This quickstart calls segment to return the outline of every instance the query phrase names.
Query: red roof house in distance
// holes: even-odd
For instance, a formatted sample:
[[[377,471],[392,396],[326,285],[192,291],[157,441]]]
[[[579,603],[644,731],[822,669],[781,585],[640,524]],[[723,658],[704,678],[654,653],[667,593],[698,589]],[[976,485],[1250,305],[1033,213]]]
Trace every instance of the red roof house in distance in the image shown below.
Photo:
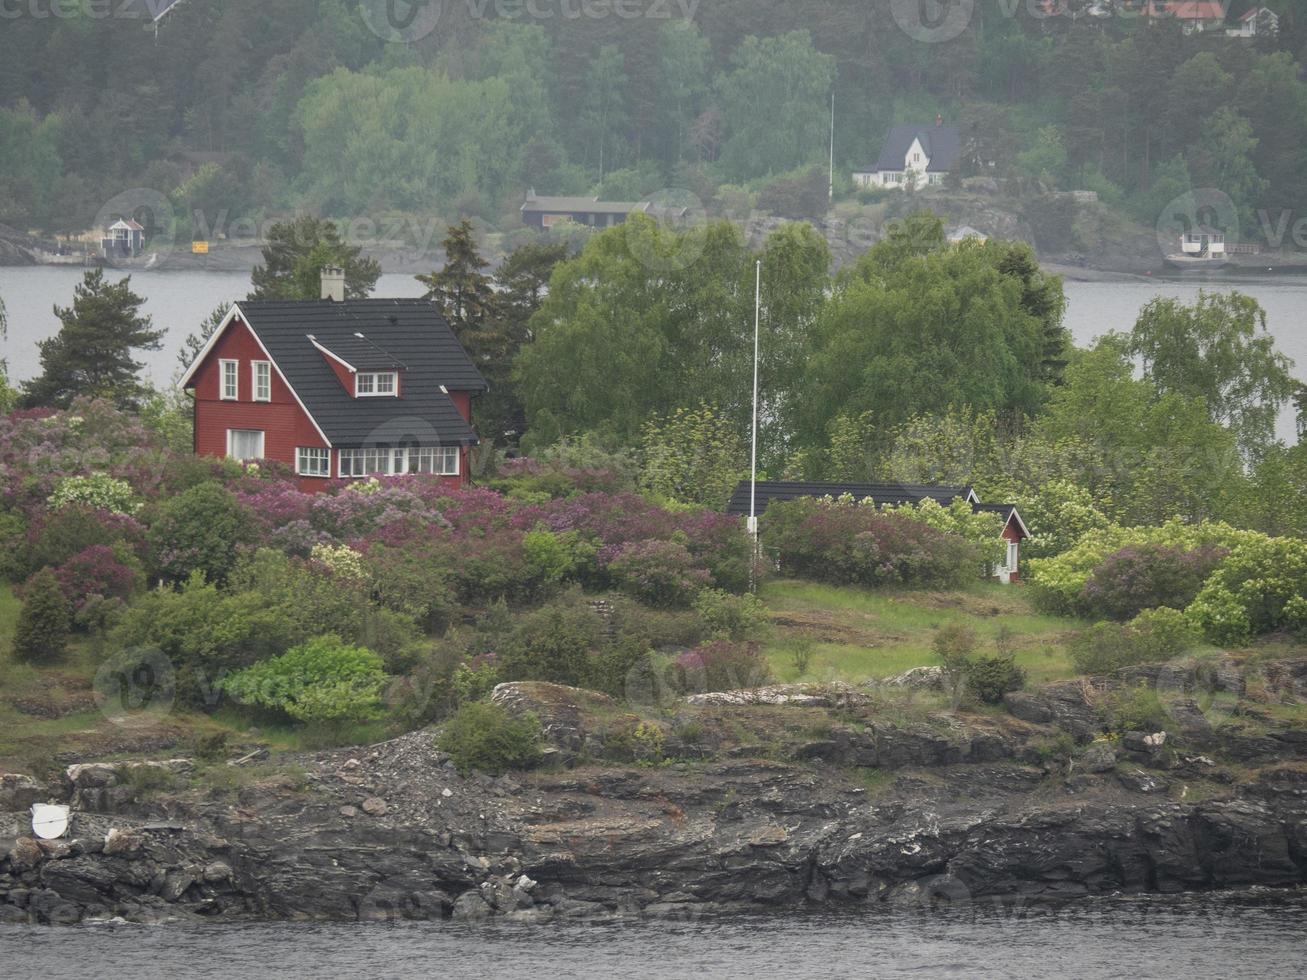
[[[236,303],[178,383],[195,395],[194,447],[196,454],[245,460],[275,460],[292,466],[304,491],[323,490],[335,482],[379,476],[429,474],[441,476],[451,488],[468,484],[468,449],[479,442],[471,423],[471,399],[488,387],[432,302],[419,299],[345,300],[343,271],[330,269],[323,271],[323,299],[316,301],[247,301]]]

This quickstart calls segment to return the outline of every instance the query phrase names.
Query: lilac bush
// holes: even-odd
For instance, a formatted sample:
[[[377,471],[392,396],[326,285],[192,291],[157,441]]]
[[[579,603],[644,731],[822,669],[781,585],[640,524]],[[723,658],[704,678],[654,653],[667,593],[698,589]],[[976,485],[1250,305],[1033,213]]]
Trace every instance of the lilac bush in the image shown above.
[[[1189,550],[1153,543],[1125,546],[1106,556],[1094,569],[1081,590],[1076,611],[1087,617],[1127,621],[1144,610],[1160,607],[1183,609],[1196,597],[1204,583],[1228,552],[1224,549],[1212,546]]]
[[[772,503],[763,522],[763,545],[778,556],[781,570],[791,575],[835,583],[874,586],[936,587],[956,585],[977,576],[982,564],[977,548],[963,539],[899,514],[882,514],[869,507],[812,498]]]

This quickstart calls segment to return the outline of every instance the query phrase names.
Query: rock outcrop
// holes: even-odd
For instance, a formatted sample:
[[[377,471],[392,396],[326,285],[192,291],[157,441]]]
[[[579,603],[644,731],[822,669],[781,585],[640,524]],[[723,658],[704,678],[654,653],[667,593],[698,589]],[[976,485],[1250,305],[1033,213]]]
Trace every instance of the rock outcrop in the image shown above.
[[[1102,894],[1307,883],[1307,767],[1284,760],[1261,767],[1232,764],[1223,749],[1250,738],[1282,739],[1291,727],[1213,735],[1201,752],[1172,730],[1105,734],[1091,704],[1105,685],[1054,685],[1008,698],[1012,716],[902,717],[850,702],[817,707],[791,691],[759,695],[755,703],[680,703],[638,723],[645,743],[663,753],[655,765],[622,762],[635,716],[609,698],[554,685],[504,684],[493,695],[508,710],[538,715],[554,752],[545,768],[506,776],[462,775],[437,750],[431,732],[416,732],[369,748],[302,755],[242,776],[224,790],[174,762],[169,786],[116,767],[82,766],[56,787],[0,775],[7,813],[0,814],[0,921],[66,923],[118,916],[138,921],[199,918],[484,919],[618,918],[631,915],[690,916],[712,911],[831,902],[1036,901]],[[59,841],[36,841],[22,807],[41,789],[75,805],[71,831]],[[679,747],[694,743],[704,754],[683,762]],[[134,798],[98,792],[133,784]]]

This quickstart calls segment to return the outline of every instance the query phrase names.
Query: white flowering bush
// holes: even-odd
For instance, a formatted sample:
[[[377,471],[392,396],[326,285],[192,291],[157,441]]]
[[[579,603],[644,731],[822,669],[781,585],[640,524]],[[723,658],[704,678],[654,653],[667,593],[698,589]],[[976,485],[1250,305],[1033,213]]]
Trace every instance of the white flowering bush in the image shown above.
[[[960,499],[954,500],[946,507],[930,497],[914,504],[892,505],[881,508],[883,513],[898,515],[923,523],[942,532],[957,535],[978,547],[986,566],[1000,564],[1005,560],[1006,545],[1001,536],[1004,526],[1004,519],[994,512],[975,512],[969,503]]]
[[[83,505],[117,514],[131,514],[137,511],[140,505],[130,484],[105,473],[99,472],[86,475],[68,476],[60,479],[47,502],[56,510],[71,505]]]
[[[1214,642],[1229,644],[1244,644],[1254,636],[1282,628],[1301,629],[1307,627],[1307,542],[1297,538],[1257,536],[1234,549],[1213,573],[1186,611],[1186,616]]]
[[[345,545],[333,545],[320,543],[313,546],[310,555],[311,560],[327,568],[334,576],[356,582],[361,582],[366,578],[367,572],[363,556],[358,552]]]

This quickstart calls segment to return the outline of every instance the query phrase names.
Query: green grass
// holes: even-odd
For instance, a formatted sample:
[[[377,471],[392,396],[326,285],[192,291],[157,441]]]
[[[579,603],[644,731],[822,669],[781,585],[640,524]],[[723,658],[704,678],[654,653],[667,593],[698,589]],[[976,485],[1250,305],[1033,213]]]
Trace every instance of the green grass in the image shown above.
[[[993,653],[1000,630],[1006,627],[1018,663],[1025,669],[1032,684],[1074,676],[1064,645],[1068,634],[1084,626],[1078,621],[1036,613],[1020,587],[984,582],[963,590],[938,592],[864,589],[781,579],[766,583],[760,592],[778,625],[764,651],[777,677],[787,682],[799,679],[786,651],[787,640],[800,633],[816,640],[814,656],[804,680],[855,682],[887,676],[934,662],[930,644],[938,627],[961,621],[977,632],[979,653]]]

